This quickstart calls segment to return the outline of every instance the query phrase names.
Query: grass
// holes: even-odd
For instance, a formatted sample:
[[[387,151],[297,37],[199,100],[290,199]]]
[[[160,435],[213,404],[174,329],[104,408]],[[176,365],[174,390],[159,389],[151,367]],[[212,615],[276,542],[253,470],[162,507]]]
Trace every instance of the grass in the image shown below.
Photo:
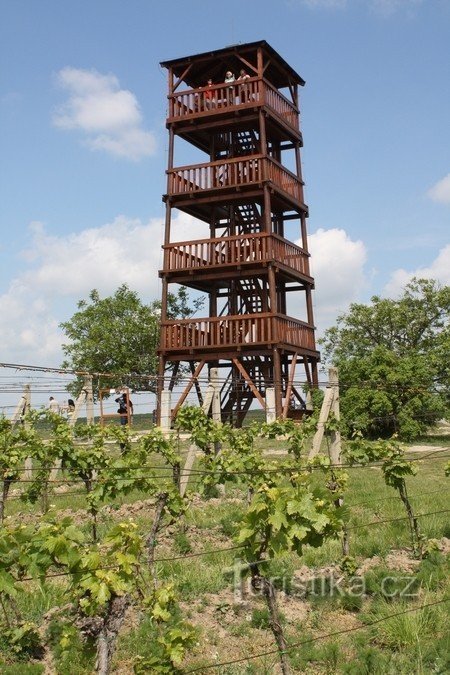
[[[349,505],[350,552],[358,565],[372,558],[370,568],[364,573],[365,595],[355,597],[344,583],[343,594],[335,597],[300,597],[296,592],[296,574],[307,566],[320,577],[335,569],[342,556],[340,540],[330,541],[318,549],[306,547],[301,558],[287,553],[266,566],[278,592],[279,607],[289,642],[296,643],[348,628],[363,628],[343,635],[304,644],[293,650],[291,656],[293,671],[300,673],[347,673],[357,675],[364,673],[444,673],[450,670],[448,659],[448,605],[439,605],[387,619],[389,615],[429,602],[439,601],[448,596],[449,558],[431,546],[427,557],[408,572],[390,567],[385,559],[393,549],[410,549],[408,524],[406,520],[376,525],[370,523],[406,516],[404,508],[395,490],[386,486],[379,468],[349,469],[349,484],[345,503]],[[266,611],[261,598],[249,596],[236,606],[232,586],[235,551],[215,553],[216,549],[234,546],[233,538],[246,507],[246,492],[239,483],[229,483],[224,494],[212,499],[197,498],[192,501],[182,521],[159,535],[156,557],[187,556],[203,551],[211,551],[207,555],[156,563],[158,578],[174,581],[186,618],[199,628],[198,642],[186,660],[189,667],[202,667],[211,662],[243,657],[275,649]],[[423,514],[448,509],[449,483],[444,474],[446,459],[436,454],[428,458],[416,453],[418,475],[407,479],[408,491],[416,513]],[[52,651],[58,674],[85,675],[93,671],[93,647],[81,642],[75,629],[56,617],[50,627]],[[113,673],[129,672],[136,654],[150,658],[155,635],[154,628],[146,614],[136,615],[120,636]],[[29,584],[16,600],[25,619],[39,624],[48,609],[65,604],[64,583],[41,587]],[[228,675],[273,672],[278,658],[274,655],[220,668],[214,672]],[[3,651],[0,655],[0,672],[13,675],[34,675],[43,672],[42,664],[15,660],[14,655]],[[419,517],[420,528],[426,540],[449,536],[448,513]],[[99,530],[104,532],[128,506],[149,498],[143,493],[137,491],[117,501],[100,517]],[[85,496],[58,494],[50,496],[56,514],[69,509],[83,514]],[[7,503],[7,513],[13,522],[25,517],[40,520],[39,508],[13,499]],[[387,576],[391,579],[386,589],[399,587],[404,576],[414,580],[412,597],[388,596],[383,591],[383,581]],[[152,519],[152,506],[131,513],[141,532],[148,532]],[[284,444],[264,439],[265,452],[283,450]],[[69,646],[63,651],[59,643],[64,630],[70,634]],[[384,619],[371,628],[369,622]],[[162,466],[161,460],[156,457],[151,460]],[[195,479],[190,482],[190,490],[195,489]]]

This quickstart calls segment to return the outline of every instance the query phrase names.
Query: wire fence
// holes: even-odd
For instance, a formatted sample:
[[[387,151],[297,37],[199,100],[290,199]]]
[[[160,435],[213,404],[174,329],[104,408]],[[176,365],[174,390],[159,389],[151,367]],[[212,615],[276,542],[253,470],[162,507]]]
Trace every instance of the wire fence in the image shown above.
[[[132,392],[134,413],[140,415],[152,415],[157,406],[156,391],[159,383],[168,388],[170,379],[167,375],[160,379],[154,374],[123,373],[119,375],[101,372],[90,372],[22,364],[0,363],[0,413],[12,418],[25,388],[29,386],[31,397],[31,408],[36,409],[46,407],[50,396],[57,398],[60,402],[63,409],[67,407],[67,401],[73,394],[79,378],[92,377],[94,392],[98,392],[100,379],[111,383],[111,391],[128,386],[130,382],[142,384],[142,389],[136,386]],[[432,386],[427,382],[425,387],[417,383],[412,384],[393,382],[360,381],[354,385],[341,383],[339,391],[344,392],[350,388],[355,387],[361,391],[365,389],[380,391],[399,391],[412,394],[423,392],[438,392],[449,383],[442,377],[434,380]],[[208,374],[202,372],[195,380],[195,384],[188,393],[185,403],[199,405],[198,390],[204,395],[209,383]],[[186,387],[193,379],[192,373],[185,373],[177,377],[170,385],[172,392],[172,400],[177,401],[185,391]],[[114,414],[116,410],[114,396],[105,394],[103,401],[105,415]],[[248,385],[243,378],[236,378],[233,383],[233,391],[238,395],[248,390]],[[370,423],[392,423],[394,414],[371,416]],[[295,379],[292,384],[297,391],[304,392],[310,388],[308,382],[303,379]],[[434,413],[427,411],[414,413],[417,420],[434,420]],[[217,384],[220,388],[228,382],[228,378],[219,373],[217,379]],[[94,416],[100,417],[99,403],[96,399],[94,406]],[[327,379],[321,379],[318,384],[319,388],[323,389],[329,384]],[[276,382],[266,378],[265,387],[274,387]]]
[[[267,650],[256,654],[252,654],[245,657],[224,661],[205,664],[201,666],[188,669],[183,672],[188,673],[203,672],[206,670],[210,670],[255,660],[261,658],[284,653],[288,654],[293,650],[309,644],[366,629],[379,624],[393,619],[400,616],[423,610],[430,607],[443,604],[450,602],[450,598],[446,598],[436,601],[422,604],[422,605],[406,609],[371,621],[367,621],[362,625],[344,629],[324,634],[311,638],[293,643],[292,642],[284,652],[277,649]]]
[[[0,370],[0,395],[20,398],[24,387],[30,385],[33,392],[44,396],[67,393],[74,380],[75,373],[49,369],[45,371],[36,367],[32,375],[24,377],[23,372],[16,379],[10,376],[3,376]],[[447,603],[449,599],[445,598],[405,609],[370,621],[366,621],[361,625],[327,633],[289,644],[286,650],[287,654],[308,644],[367,629],[386,621],[414,612],[419,612],[431,607]],[[236,553],[243,549],[243,545],[235,545],[175,555],[162,555],[153,559],[154,563],[168,564]],[[300,470],[322,471],[321,467],[299,462],[297,466],[255,470],[221,472],[231,480],[250,475],[262,475],[287,476]],[[171,467],[164,464],[146,464],[145,467],[113,467],[109,469],[118,474],[117,481],[130,481],[129,476],[120,477],[120,473],[138,471],[142,477],[157,475],[158,480],[173,480],[173,473]],[[202,664],[201,666],[185,669],[186,673],[202,672],[230,666],[280,654],[279,649],[271,649],[225,661]],[[349,522],[346,528],[346,532],[358,531],[373,527],[380,527],[408,521],[410,516],[385,518],[380,517],[364,522]],[[425,462],[434,464],[450,457],[450,448],[443,447],[416,455],[406,457],[407,461],[413,463]],[[84,484],[83,478],[76,478],[63,468],[66,473],[60,478],[47,480],[47,485],[72,487]],[[217,471],[194,466],[189,472],[191,489],[200,485],[202,478],[216,475]],[[396,495],[346,504],[350,510],[369,506],[374,503],[400,502],[400,497]],[[40,577],[21,577],[14,580],[19,583],[43,582],[54,578],[70,576],[71,572],[52,572]],[[341,464],[330,464],[328,468],[355,470],[382,467],[381,460],[363,465],[345,463]],[[427,491],[412,493],[408,497],[419,502],[422,498],[438,494],[446,496],[450,491],[442,488]],[[415,519],[426,519],[450,513],[450,509],[436,509],[415,514]],[[86,497],[87,493],[70,489],[63,492],[53,492],[50,498]],[[148,392],[133,392],[134,407],[145,411],[149,410],[149,400],[139,402],[138,396],[148,396]],[[33,483],[34,479],[21,477],[13,482],[19,486]],[[15,409],[18,403],[0,406],[7,415]],[[103,571],[117,569],[117,566],[106,566],[97,568]],[[11,495],[7,501],[23,499],[21,495]],[[31,474],[40,472],[40,467],[30,467]],[[14,364],[0,364],[3,368],[13,367]],[[97,480],[93,478],[91,482],[94,486]],[[201,383],[207,386],[206,378]],[[307,383],[296,383],[300,387]],[[55,465],[53,469],[61,469]]]
[[[181,554],[176,556],[166,556],[153,558],[153,563],[162,562],[172,562],[207,556],[212,556],[244,549],[244,545],[235,545],[226,547]],[[358,525],[345,527],[347,532],[374,526],[384,525],[386,524],[409,520],[408,516],[392,518],[381,520],[372,521]],[[17,582],[26,582],[37,581],[41,582],[47,579],[58,577],[65,577],[72,576],[72,572],[59,572],[39,576],[21,577],[14,579]],[[450,513],[450,509],[443,509],[441,510],[428,512],[415,515],[415,518],[422,518]],[[113,569],[119,569],[118,565],[113,566],[101,566],[95,568],[98,570],[105,571]],[[268,562],[268,560],[258,561],[259,563]]]

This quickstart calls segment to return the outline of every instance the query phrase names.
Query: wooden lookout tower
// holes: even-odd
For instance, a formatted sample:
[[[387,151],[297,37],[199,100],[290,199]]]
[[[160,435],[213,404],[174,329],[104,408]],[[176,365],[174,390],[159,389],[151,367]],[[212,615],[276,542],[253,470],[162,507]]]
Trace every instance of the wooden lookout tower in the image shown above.
[[[299,126],[299,88],[304,81],[265,40],[162,62],[168,73],[168,108],[167,127],[169,134],[165,231],[162,277],[162,304],[159,377],[160,391],[173,389],[181,364],[189,366],[192,377],[178,401],[171,400],[174,415],[201,373],[214,369],[219,373],[221,419],[239,426],[255,398],[265,408],[267,388],[275,390],[275,416],[290,416],[292,408],[304,408],[303,391],[294,385],[298,378],[316,386],[319,355],[315,345],[312,294],[314,281],[310,274],[306,222],[309,210],[304,201],[300,151],[303,139]],[[167,311],[167,299],[171,284],[180,284],[203,294],[206,300],[203,318],[169,319]],[[185,231],[173,233],[181,219],[179,211],[190,216]],[[235,75],[235,82],[224,82],[228,70]]]

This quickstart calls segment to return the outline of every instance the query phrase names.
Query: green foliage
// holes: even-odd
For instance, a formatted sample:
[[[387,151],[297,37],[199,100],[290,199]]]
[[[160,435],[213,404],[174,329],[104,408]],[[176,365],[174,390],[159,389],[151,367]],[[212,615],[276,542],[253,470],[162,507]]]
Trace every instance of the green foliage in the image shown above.
[[[290,482],[278,482],[270,487],[265,483],[257,489],[247,512],[244,517],[237,541],[244,546],[244,556],[248,562],[258,562],[263,554],[270,558],[283,552],[292,550],[301,555],[304,544],[316,547],[320,546],[325,539],[337,537],[344,526],[340,511],[333,504],[324,490],[312,487],[310,474],[304,474],[291,478]]]
[[[8,650],[13,657],[18,660],[33,659],[40,659],[43,655],[43,647],[41,639],[38,632],[38,627],[30,622],[22,621],[12,627],[2,626],[0,642],[4,642]]]
[[[412,548],[417,555],[422,553],[422,541],[417,520],[414,516],[413,508],[408,497],[405,477],[416,475],[417,469],[413,462],[405,460],[403,448],[395,439],[388,440],[381,440],[376,443],[372,443],[360,437],[352,441],[348,442],[344,450],[344,455],[351,465],[358,464],[362,465],[372,462],[381,462],[381,467],[386,485],[397,489],[400,497],[405,507],[410,528]]]
[[[450,387],[449,368],[447,356],[450,348],[450,331],[448,320],[450,301],[450,286],[440,287],[435,281],[414,278],[405,288],[403,295],[398,300],[384,299],[374,296],[370,305],[352,304],[347,314],[338,317],[337,325],[326,331],[323,341],[325,359],[338,367],[341,390],[340,402],[345,432],[360,430],[371,437],[390,436],[396,432],[406,440],[413,440],[425,432],[427,428],[448,413]]]
[[[194,406],[184,406],[178,412],[175,422],[175,429],[187,431],[191,434],[191,441],[199,447],[205,453],[211,452],[214,444],[219,443],[223,440],[225,432],[224,426],[220,423],[216,422],[206,415],[202,409]]]
[[[181,554],[191,553],[192,547],[187,535],[184,530],[179,530],[174,534],[173,539],[173,543],[175,551]]]
[[[113,295],[102,299],[97,290],[91,290],[88,300],[79,300],[78,311],[67,321],[60,324],[69,342],[62,345],[66,358],[62,366],[76,370],[94,373],[107,373],[116,375],[118,380],[125,379],[127,385],[134,389],[155,391],[158,364],[157,351],[159,340],[160,314],[160,302],[154,302],[149,305],[143,304],[137,293],[129,289],[124,283]],[[184,318],[194,312],[203,301],[197,299],[190,308],[186,289],[180,288],[177,295],[169,294],[168,302],[169,318],[179,317]],[[83,387],[83,380],[80,376],[70,390],[76,396]],[[98,377],[98,388],[110,388],[111,378]],[[131,373],[137,376],[124,377]],[[148,374],[148,379],[139,376]]]
[[[41,410],[28,412],[26,421],[34,425],[28,432],[27,443],[27,456],[31,458],[37,470],[33,472],[32,479],[21,496],[23,500],[35,503],[40,496],[43,500],[43,511],[46,512],[48,505],[48,485],[51,472],[56,462],[66,454],[70,454],[73,449],[73,440],[71,430],[66,420],[58,414],[48,410]],[[51,431],[50,439],[46,440],[41,437],[35,427],[43,420],[49,424]]]
[[[379,462],[387,485],[398,489],[405,484],[405,476],[416,476],[417,470],[413,462],[405,460],[403,446],[397,442],[395,438],[388,440],[379,440],[375,442],[368,441],[360,436],[352,440],[347,441],[343,450],[343,456],[350,465],[365,465],[370,463]]]
[[[153,453],[161,455],[168,464],[172,467],[180,465],[182,457],[179,449],[176,445],[176,440],[170,436],[165,436],[159,428],[154,428],[140,439],[142,446],[146,453],[150,454]]]
[[[181,672],[179,668],[186,652],[194,643],[196,638],[196,631],[188,624],[180,619],[173,584],[167,584],[156,589],[148,599],[147,604],[151,617],[152,622],[156,630],[157,636],[153,654],[145,658],[137,657],[135,661],[134,672],[138,675],[146,673],[176,673]]]
[[[47,640],[52,649],[53,656],[55,663],[55,669],[58,675],[84,675],[93,671],[95,658],[95,647],[92,640],[83,639],[76,627],[71,622],[65,621],[58,621],[54,619],[50,623],[47,632]]]
[[[19,479],[23,464],[28,454],[27,443],[33,439],[33,434],[28,431],[22,424],[14,428],[12,423],[3,416],[0,416],[0,479],[2,483],[0,495],[0,524],[3,520],[5,505],[11,485]]]
[[[356,560],[353,556],[347,555],[342,558],[340,564],[340,568],[346,575],[353,576],[356,572],[359,566]]]
[[[347,611],[354,612],[358,612],[361,610],[363,603],[363,597],[360,595],[356,595],[350,592],[344,592],[340,597],[339,601],[342,608]]]
[[[287,445],[288,451],[295,460],[299,460],[305,455],[310,443],[312,437],[316,429],[317,418],[311,415],[303,419],[301,424],[295,424],[291,419],[280,420],[270,423],[262,423],[260,432],[263,437],[275,439],[283,437],[287,440]]]
[[[102,610],[112,597],[121,595],[135,588],[137,583],[136,568],[142,548],[142,542],[136,531],[136,525],[131,522],[117,524],[108,532],[101,545],[87,543],[84,533],[75,525],[71,519],[66,517],[57,521],[51,519],[43,522],[34,528],[20,526],[14,529],[3,532],[0,542],[0,573],[3,580],[3,591],[10,595],[14,595],[18,591],[11,580],[24,578],[25,574],[44,579],[51,567],[55,568],[67,575],[71,582],[68,591],[70,597],[76,604],[84,615],[91,616]]]
[[[428,590],[437,590],[445,585],[450,576],[450,557],[444,555],[438,551],[431,551],[421,562],[416,577],[417,581],[425,588]]]
[[[207,453],[201,459],[200,464],[202,469],[207,472],[203,477],[200,491],[206,493],[219,484],[224,484],[229,481],[243,483],[249,486],[252,490],[259,485],[270,479],[270,475],[274,468],[274,464],[268,461],[264,457],[261,449],[254,444],[254,439],[257,432],[256,425],[242,429],[234,429],[224,424],[218,431],[224,444],[219,454]],[[216,434],[213,438],[217,438]]]
[[[25,458],[27,454],[26,444],[31,434],[21,425],[13,427],[11,421],[0,415],[0,474],[1,480],[13,481],[18,479]]]
[[[252,627],[260,629],[266,630],[270,628],[270,616],[268,608],[255,608],[252,612],[251,619],[251,623]]]

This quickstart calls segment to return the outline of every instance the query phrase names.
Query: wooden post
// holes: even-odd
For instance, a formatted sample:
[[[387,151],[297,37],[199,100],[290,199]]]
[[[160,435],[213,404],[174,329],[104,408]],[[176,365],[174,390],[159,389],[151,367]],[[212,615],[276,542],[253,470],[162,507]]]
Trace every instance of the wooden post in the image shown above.
[[[31,399],[30,388],[30,384],[26,384],[24,387],[22,396],[17,405],[12,418],[12,425],[14,425],[18,422],[23,422],[23,418],[30,409]]]
[[[340,420],[339,403],[339,395],[338,372],[336,368],[332,367],[329,370],[329,381],[326,388],[318,423],[317,430],[314,437],[312,447],[309,454],[309,458],[316,456],[320,451],[321,444],[323,439],[325,424],[328,419],[331,411]],[[340,463],[341,445],[341,441],[340,432],[333,432],[332,439],[332,444],[330,451],[332,463]]]
[[[30,384],[26,384],[24,387],[22,396],[16,407],[12,420],[13,427],[18,422],[24,424],[25,427],[29,427],[29,423],[24,419],[27,412],[29,412],[31,405],[31,397]],[[26,480],[32,480],[32,459],[28,456],[25,461],[25,467],[24,476]]]
[[[180,495],[183,497],[186,491],[189,479],[189,476],[193,466],[195,459],[197,451],[197,446],[194,444],[190,444],[185,464],[181,472],[180,479]]]
[[[92,375],[85,375],[85,381],[84,386],[86,405],[86,418],[87,424],[94,424],[94,415],[93,392],[93,380]],[[69,424],[73,426],[78,416],[78,412],[77,408],[78,398],[73,412]]]
[[[331,411],[338,422],[340,419],[339,392],[338,369],[330,366],[329,373],[329,382],[333,391],[333,395]],[[341,464],[341,435],[339,430],[331,432],[330,456],[333,464]]]

